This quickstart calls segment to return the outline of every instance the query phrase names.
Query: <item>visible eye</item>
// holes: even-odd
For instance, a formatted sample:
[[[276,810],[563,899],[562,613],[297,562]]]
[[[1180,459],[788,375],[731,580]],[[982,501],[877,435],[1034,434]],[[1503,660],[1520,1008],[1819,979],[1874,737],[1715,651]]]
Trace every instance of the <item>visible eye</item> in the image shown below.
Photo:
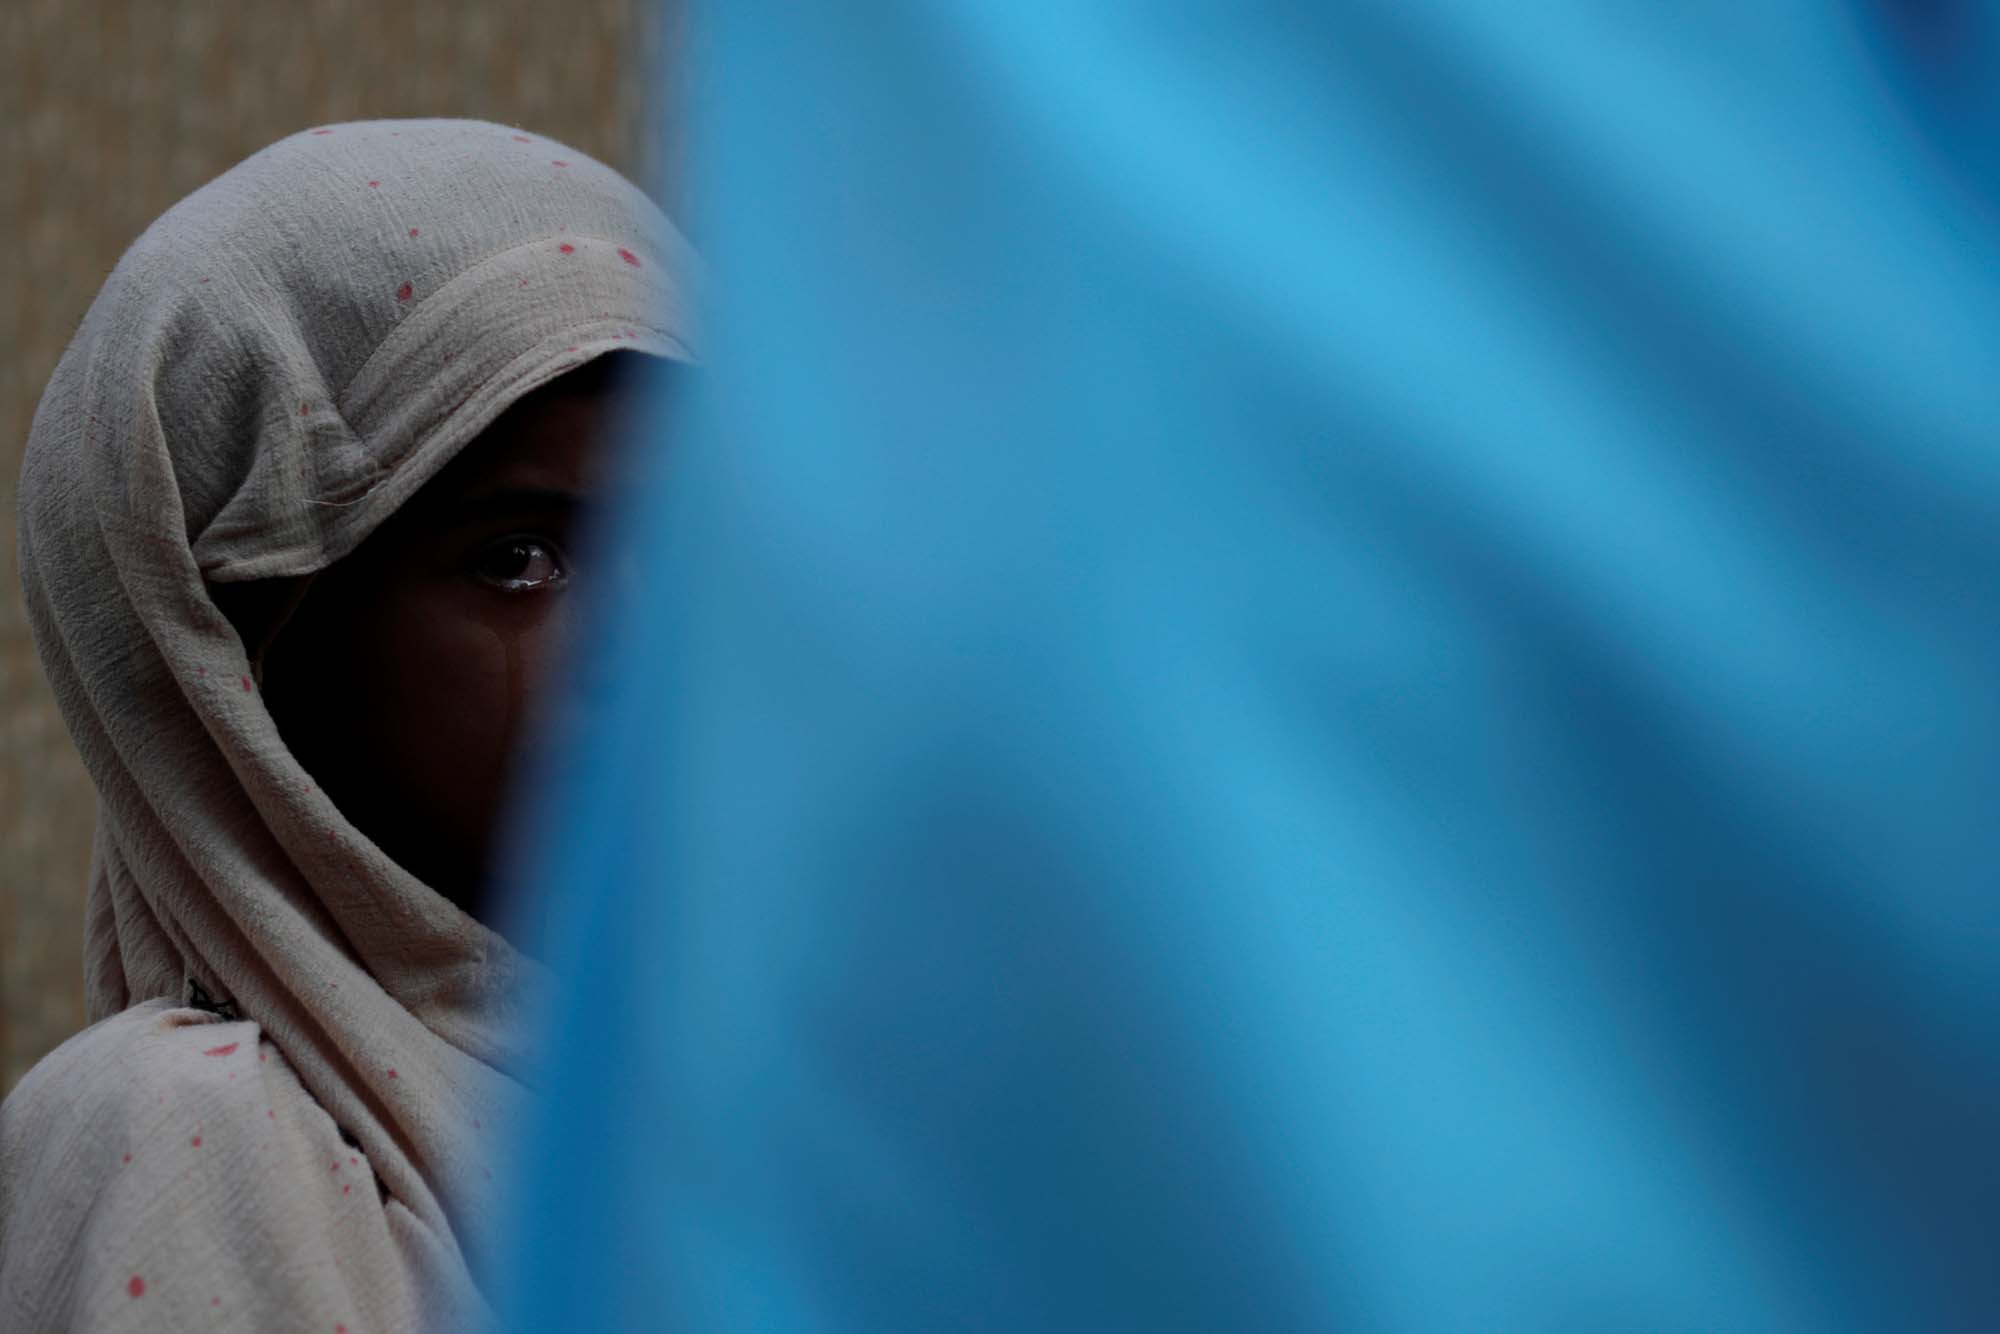
[[[509,592],[534,591],[559,586],[567,581],[567,572],[553,544],[533,536],[513,535],[488,544],[475,553],[472,572],[481,581]]]

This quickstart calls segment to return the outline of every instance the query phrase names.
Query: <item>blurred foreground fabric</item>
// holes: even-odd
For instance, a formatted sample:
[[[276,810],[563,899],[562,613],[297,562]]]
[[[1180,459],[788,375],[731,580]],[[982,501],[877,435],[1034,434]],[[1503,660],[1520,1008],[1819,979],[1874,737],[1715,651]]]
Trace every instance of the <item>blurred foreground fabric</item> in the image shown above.
[[[1997,1323],[2000,868],[2000,187],[1993,4],[1327,5],[938,4],[869,13],[738,0],[698,14],[691,182],[712,271],[711,365],[694,399],[668,407],[622,530],[645,570],[601,628],[611,687],[521,877],[556,890],[549,948],[569,976],[542,1127],[525,1151],[516,1329],[1977,1329]]]

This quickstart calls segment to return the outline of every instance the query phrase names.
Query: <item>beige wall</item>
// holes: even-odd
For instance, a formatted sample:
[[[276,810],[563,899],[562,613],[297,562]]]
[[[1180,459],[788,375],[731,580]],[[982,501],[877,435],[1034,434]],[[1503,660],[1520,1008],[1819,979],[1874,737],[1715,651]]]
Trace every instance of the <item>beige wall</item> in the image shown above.
[[[14,495],[22,449],[40,389],[102,280],[127,245],[166,207],[256,149],[301,127],[356,117],[470,115],[518,125],[568,142],[650,184],[678,178],[678,138],[662,134],[657,71],[681,43],[678,0],[0,0],[0,349],[0,783],[0,1092],[82,1024],[81,915],[94,797],[41,676],[22,610],[14,550]]]

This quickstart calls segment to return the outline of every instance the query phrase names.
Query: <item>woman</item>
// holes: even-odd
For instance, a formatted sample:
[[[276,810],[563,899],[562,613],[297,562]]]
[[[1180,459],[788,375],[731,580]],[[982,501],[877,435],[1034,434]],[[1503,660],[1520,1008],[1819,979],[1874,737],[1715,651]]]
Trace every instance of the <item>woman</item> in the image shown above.
[[[618,174],[561,145],[480,121],[404,121],[327,126],[277,142],[162,216],[119,263],[58,367],[35,418],[20,492],[22,580],[42,661],[100,794],[85,955],[91,1027],[35,1067],[0,1110],[0,1327],[392,1330],[479,1322],[498,1145],[531,1072],[516,1020],[540,988],[539,969],[492,929],[486,892],[502,797],[573,600],[572,532],[605,466],[602,438],[639,364],[688,359],[684,243],[654,207]]]

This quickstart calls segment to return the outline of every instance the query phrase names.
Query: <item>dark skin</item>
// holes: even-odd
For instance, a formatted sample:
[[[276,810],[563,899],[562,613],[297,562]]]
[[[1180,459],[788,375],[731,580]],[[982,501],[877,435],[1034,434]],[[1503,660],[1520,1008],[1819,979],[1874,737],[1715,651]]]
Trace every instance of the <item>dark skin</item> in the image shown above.
[[[399,864],[477,918],[490,923],[490,866],[508,794],[526,739],[533,733],[571,628],[577,547],[612,454],[607,438],[632,405],[644,367],[638,354],[612,354],[571,372],[521,398],[356,550],[320,574],[264,655],[262,690],[288,747],[347,818]],[[220,590],[234,618],[257,603],[258,592]]]

